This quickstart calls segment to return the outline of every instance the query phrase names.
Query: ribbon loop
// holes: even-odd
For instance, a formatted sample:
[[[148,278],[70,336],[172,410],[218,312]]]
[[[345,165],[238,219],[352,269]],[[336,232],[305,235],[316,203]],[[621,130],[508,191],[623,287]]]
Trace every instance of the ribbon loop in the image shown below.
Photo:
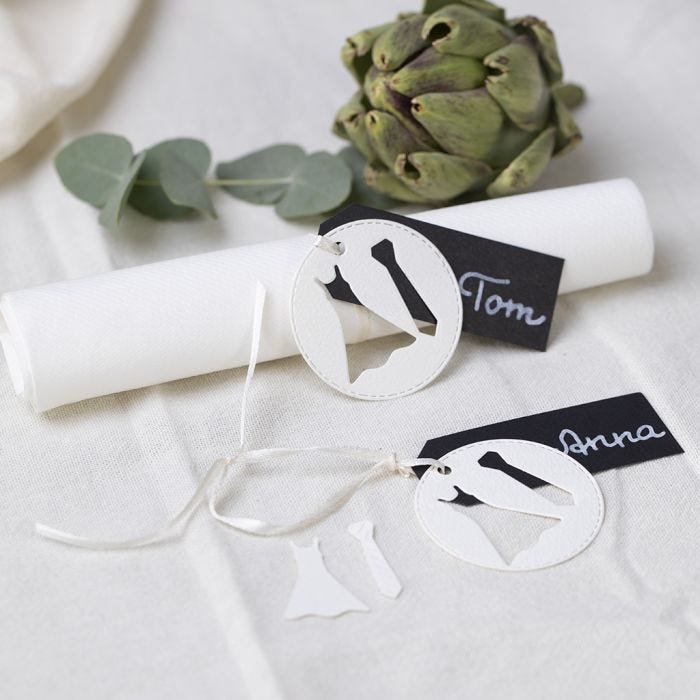
[[[238,450],[231,456],[217,459],[209,468],[192,496],[179,513],[162,526],[149,534],[118,541],[107,541],[75,535],[37,523],[34,529],[40,536],[78,547],[101,550],[134,549],[158,543],[177,536],[199,507],[206,501],[210,514],[219,522],[244,533],[266,536],[286,534],[304,529],[321,521],[347,503],[358,490],[371,480],[384,474],[396,473],[404,477],[415,476],[412,467],[422,465],[440,465],[436,459],[416,459],[398,460],[396,453],[387,453],[356,447],[315,446],[302,448],[275,448],[245,449],[247,401],[258,357],[266,290],[259,282],[256,291],[249,363],[241,399],[240,433]],[[273,524],[252,518],[224,516],[218,509],[224,484],[231,468],[276,460],[295,455],[321,453],[342,455],[374,463],[336,493],[327,503],[298,520],[287,524]]]
[[[329,239],[321,235],[315,236],[314,245],[322,250],[323,250],[337,256],[342,255],[343,249],[340,244]]]

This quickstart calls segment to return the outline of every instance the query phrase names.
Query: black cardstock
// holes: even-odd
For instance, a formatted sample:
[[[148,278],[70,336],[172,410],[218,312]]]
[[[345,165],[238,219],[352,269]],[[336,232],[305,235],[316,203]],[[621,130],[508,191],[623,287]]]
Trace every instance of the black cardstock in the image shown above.
[[[321,224],[318,235],[323,235],[344,224],[363,219],[386,219],[403,224],[419,232],[433,243],[445,257],[460,282],[463,304],[463,331],[497,339],[539,350],[546,350],[564,259],[498,242],[387,212],[360,205],[351,205]],[[371,254],[388,269],[414,318],[434,323],[432,314],[398,266],[394,257],[393,246],[377,244]],[[359,304],[348,285],[339,277],[326,287],[334,298]],[[486,276],[499,282],[480,279],[475,274]],[[534,324],[527,321],[535,322],[544,317],[542,322]]]
[[[463,431],[428,440],[418,456],[437,459],[462,446],[484,440],[501,439],[519,439],[533,441],[565,451],[565,445],[572,457],[593,473],[659,458],[683,453],[683,450],[646,398],[641,392],[532,415]],[[486,452],[478,461],[481,466],[501,470],[533,489],[544,484],[536,476],[517,470],[517,465],[509,465],[495,452]],[[461,492],[454,502],[469,506],[480,502],[472,496]],[[417,475],[421,477],[426,468],[415,468]]]

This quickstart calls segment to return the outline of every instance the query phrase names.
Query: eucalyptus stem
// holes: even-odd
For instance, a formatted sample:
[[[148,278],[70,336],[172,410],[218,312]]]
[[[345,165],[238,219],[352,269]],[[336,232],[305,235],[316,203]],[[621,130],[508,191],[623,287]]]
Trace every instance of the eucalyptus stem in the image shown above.
[[[158,220],[177,219],[198,211],[216,219],[212,197],[214,193],[231,196],[253,204],[273,205],[278,216],[290,219],[313,216],[337,209],[353,193],[353,178],[357,165],[349,163],[344,155],[320,151],[307,154],[302,147],[292,144],[273,145],[231,161],[220,162],[212,169],[211,151],[203,141],[190,138],[176,138],[160,142],[135,154],[131,143],[120,135],[99,133],[83,136],[65,146],[56,156],[55,163],[62,182],[72,193],[101,210],[98,221],[107,228],[116,228],[127,204],[143,214]],[[365,166],[361,155],[360,169]]]
[[[208,178],[204,179],[204,183],[210,186],[259,186],[266,185],[287,184],[291,182],[290,177],[283,177],[279,178],[243,179],[226,179]],[[161,181],[157,180],[144,180],[136,179],[134,184],[140,186],[161,186]]]
[[[281,177],[279,178],[247,179],[205,179],[206,184],[214,186],[245,186],[266,185],[287,184],[292,182],[292,179],[288,177]]]

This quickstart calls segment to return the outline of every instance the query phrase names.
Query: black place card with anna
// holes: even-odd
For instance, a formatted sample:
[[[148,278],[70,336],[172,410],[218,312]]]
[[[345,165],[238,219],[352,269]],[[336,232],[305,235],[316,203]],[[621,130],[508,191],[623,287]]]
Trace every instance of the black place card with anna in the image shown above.
[[[518,418],[458,432],[428,440],[418,456],[437,459],[462,446],[486,440],[501,439],[517,439],[533,441],[555,448],[571,456],[593,473],[683,453],[682,448],[642,392],[620,396]],[[535,476],[527,475],[521,481],[532,488],[541,485]],[[509,465],[479,463],[483,466],[507,469]],[[477,501],[457,499],[465,505],[471,505]],[[417,475],[421,476],[425,468],[416,468]]]

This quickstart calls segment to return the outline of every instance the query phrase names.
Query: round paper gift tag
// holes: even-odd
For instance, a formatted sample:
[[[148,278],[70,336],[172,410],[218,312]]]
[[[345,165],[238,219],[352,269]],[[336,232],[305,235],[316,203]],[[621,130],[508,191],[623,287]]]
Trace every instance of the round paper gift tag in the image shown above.
[[[415,509],[421,526],[438,545],[453,555],[473,564],[498,570],[519,571],[543,568],[563,562],[581,552],[596,536],[602,523],[604,510],[602,494],[595,480],[586,469],[571,457],[551,447],[528,441],[509,439],[498,439],[469,444],[445,455],[438,460],[448,468],[442,473],[434,466],[421,477],[415,496]],[[510,557],[506,555],[505,546],[497,544],[486,523],[493,523],[486,508],[514,511],[536,519],[544,526],[539,535]],[[502,528],[498,533],[503,541]]]
[[[444,257],[430,241],[408,226],[383,219],[368,219],[353,222],[336,228],[323,237],[323,245],[314,247],[302,262],[294,283],[291,302],[292,327],[299,350],[309,365],[320,378],[341,392],[361,399],[384,399],[406,395],[423,387],[435,378],[451,358],[459,338],[462,324],[462,302],[456,277]],[[393,351],[382,365],[365,368],[356,376],[351,376],[344,333],[335,305],[347,303],[335,301],[326,287],[332,283],[343,284],[363,307],[409,336],[407,344]],[[407,305],[407,299],[420,300],[437,323],[425,326],[416,323]]]

